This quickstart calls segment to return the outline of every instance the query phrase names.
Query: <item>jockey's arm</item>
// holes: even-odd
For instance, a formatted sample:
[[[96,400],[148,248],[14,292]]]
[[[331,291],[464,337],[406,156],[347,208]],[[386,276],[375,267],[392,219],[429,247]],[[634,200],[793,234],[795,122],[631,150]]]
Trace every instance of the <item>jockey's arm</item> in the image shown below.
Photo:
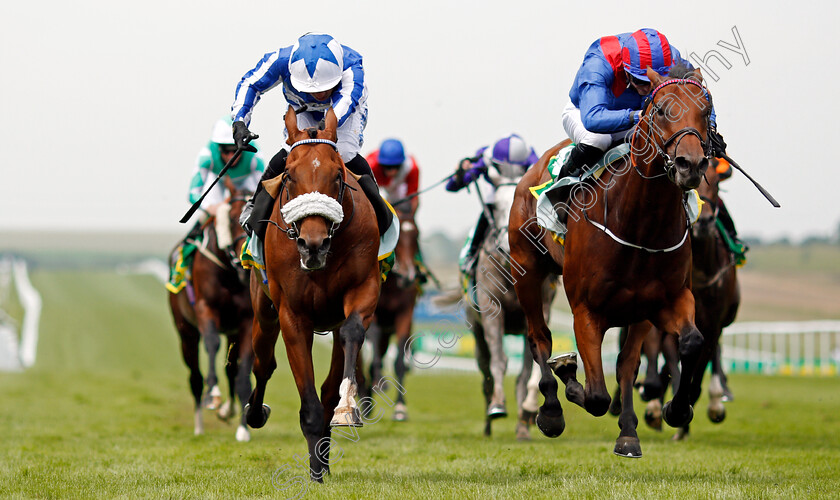
[[[234,122],[243,121],[246,125],[250,125],[251,113],[253,108],[260,99],[261,95],[275,86],[288,76],[288,60],[291,50],[291,46],[278,51],[265,54],[255,67],[244,75],[236,87],[234,102],[231,107],[231,116]]]
[[[347,119],[356,109],[365,92],[365,74],[363,69],[361,56],[355,51],[343,45],[345,60],[345,65],[350,64],[347,68],[343,70],[341,78],[340,89],[336,96],[332,101],[334,111],[338,120],[338,127],[342,126]]]
[[[580,102],[581,119],[586,130],[596,133],[613,133],[628,129],[638,122],[638,115],[636,110],[629,109],[613,110],[608,109],[606,103],[611,99],[611,91],[605,84],[597,83],[586,83],[581,86],[580,93]]]

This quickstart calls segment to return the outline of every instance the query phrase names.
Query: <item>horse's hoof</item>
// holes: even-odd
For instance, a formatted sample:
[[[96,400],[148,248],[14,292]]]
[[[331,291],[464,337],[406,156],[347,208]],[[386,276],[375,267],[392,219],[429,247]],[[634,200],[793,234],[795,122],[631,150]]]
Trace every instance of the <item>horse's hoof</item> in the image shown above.
[[[250,403],[245,405],[243,411],[245,412],[247,425],[253,428],[260,428],[264,426],[270,416],[271,408],[265,404],[262,405],[261,411],[252,410]]]
[[[609,407],[608,412],[611,415],[616,417],[620,415],[622,409],[621,406],[621,401],[619,397],[614,397]]]
[[[360,416],[357,408],[352,408],[344,407],[335,410],[334,415],[330,422],[330,427],[362,427],[363,423]]]
[[[517,422],[516,433],[516,439],[521,442],[530,441],[531,439],[530,431],[527,424],[523,421]]]
[[[659,398],[662,394],[662,385],[658,381],[649,383],[644,382],[639,389],[640,398],[646,402]]]
[[[645,409],[644,418],[646,425],[651,428],[658,431],[662,431],[662,410],[660,400],[654,400],[649,402]]]
[[[534,425],[537,416],[537,412],[533,412],[522,409],[521,420],[526,425]]]
[[[562,411],[556,416],[546,415],[544,411],[539,411],[536,418],[536,424],[540,431],[546,436],[550,438],[555,438],[561,435],[565,428],[565,421]]]
[[[232,405],[230,400],[229,400],[222,404],[217,413],[217,417],[221,420],[226,422],[230,420],[234,416],[235,412]]]
[[[724,387],[723,391],[722,400],[724,402],[730,402],[734,401],[734,396],[732,393],[728,388]]]
[[[493,404],[488,408],[487,413],[487,417],[491,419],[495,419],[507,417],[507,412],[505,406],[500,404]]]
[[[583,407],[585,403],[584,388],[577,380],[571,379],[566,384],[565,392],[565,396],[568,401]]]
[[[214,385],[209,392],[205,397],[204,402],[204,407],[209,410],[214,410],[218,409],[222,401],[221,392],[218,386]]]
[[[709,406],[707,413],[709,420],[713,423],[719,423],[723,422],[726,416],[726,411],[724,406],[720,403],[719,407],[715,407]]]
[[[409,418],[407,408],[403,403],[397,403],[394,412],[392,416],[392,420],[396,422],[406,422]]]
[[[550,358],[546,363],[554,372],[557,377],[565,384],[567,384],[569,379],[575,376],[577,368],[577,355],[574,351],[569,353],[566,353]]]
[[[668,401],[662,408],[662,418],[665,422],[667,424],[672,427],[682,427],[688,424],[692,421],[694,414],[692,405],[687,405],[688,411],[683,415],[674,414],[672,401]]]
[[[639,438],[624,436],[617,439],[614,451],[615,455],[628,458],[641,458],[642,454]]]
[[[674,436],[672,436],[671,440],[674,441],[681,441],[688,437],[689,433],[689,432],[686,428],[682,427],[677,429],[677,431]]]
[[[243,425],[239,425],[236,431],[235,437],[238,442],[246,442],[250,441],[251,437],[247,427]]]

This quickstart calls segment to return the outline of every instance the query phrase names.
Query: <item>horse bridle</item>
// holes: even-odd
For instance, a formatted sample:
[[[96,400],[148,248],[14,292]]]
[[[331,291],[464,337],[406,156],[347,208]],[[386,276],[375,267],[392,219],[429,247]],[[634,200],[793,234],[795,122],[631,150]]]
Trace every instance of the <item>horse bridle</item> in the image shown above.
[[[712,159],[712,149],[711,140],[704,141],[699,131],[693,127],[686,127],[675,132],[660,145],[657,140],[651,140],[659,156],[663,158],[664,162],[665,175],[671,180],[675,180],[675,161],[666,151],[672,143],[676,143],[674,148],[675,154],[682,139],[689,135],[697,136],[707,159]],[[662,112],[662,107],[654,101],[657,92],[668,85],[677,84],[688,84],[695,85],[702,89],[711,107],[713,107],[712,96],[702,84],[692,79],[671,79],[663,82],[655,88],[645,100],[642,109],[642,119],[648,119],[648,134],[652,135],[655,128],[653,120],[654,113]],[[712,127],[709,119],[707,125],[707,138],[711,138]],[[638,166],[633,164],[637,172],[644,178],[654,178],[659,176],[646,176],[639,171]],[[649,107],[653,111],[648,113]],[[634,132],[633,140],[638,128]],[[661,140],[661,135],[657,134]]]
[[[296,221],[287,224],[287,227],[282,227],[276,222],[269,219],[267,221],[286,234],[289,239],[295,240],[299,237],[300,231]],[[306,139],[293,143],[289,150],[289,155],[294,148],[304,145],[326,144],[332,146],[335,151],[339,151],[336,143],[330,140],[313,138],[314,139]],[[349,218],[342,222],[332,222],[328,231],[327,237],[332,238],[337,231],[342,227],[347,227],[355,214],[355,203],[352,204],[353,210]],[[346,182],[346,166],[342,166],[345,170],[344,174],[341,179],[338,196],[335,200],[342,206],[346,189],[356,190]],[[282,208],[283,203],[282,198],[284,192],[288,193],[288,183],[289,177],[287,172],[283,172],[280,186],[278,192],[278,198],[279,208]],[[351,191],[351,199],[354,198]],[[343,222],[348,223],[342,226]]]

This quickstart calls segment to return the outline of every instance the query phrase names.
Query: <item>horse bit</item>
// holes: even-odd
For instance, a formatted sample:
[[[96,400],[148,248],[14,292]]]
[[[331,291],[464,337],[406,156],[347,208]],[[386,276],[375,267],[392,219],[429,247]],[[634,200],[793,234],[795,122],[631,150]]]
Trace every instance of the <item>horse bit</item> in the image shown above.
[[[693,127],[685,127],[671,135],[661,146],[656,140],[651,140],[656,150],[657,154],[663,158],[665,173],[672,182],[675,178],[675,161],[665,151],[670,145],[676,141],[675,148],[675,154],[682,139],[689,135],[697,136],[707,159],[712,159],[712,149],[711,140],[704,141],[699,131]],[[653,113],[647,113],[648,107],[657,113],[666,114],[661,106],[654,102],[655,94],[664,87],[673,84],[685,83],[698,86],[702,90],[712,110],[713,104],[711,95],[703,85],[693,79],[670,79],[657,86],[646,99],[642,109],[642,116],[648,119],[649,124],[648,129],[651,135],[655,128],[660,139],[660,134],[653,121]],[[711,138],[711,120],[708,120],[707,129],[707,138]],[[653,178],[645,176],[639,171],[638,166],[633,166],[643,178]]]

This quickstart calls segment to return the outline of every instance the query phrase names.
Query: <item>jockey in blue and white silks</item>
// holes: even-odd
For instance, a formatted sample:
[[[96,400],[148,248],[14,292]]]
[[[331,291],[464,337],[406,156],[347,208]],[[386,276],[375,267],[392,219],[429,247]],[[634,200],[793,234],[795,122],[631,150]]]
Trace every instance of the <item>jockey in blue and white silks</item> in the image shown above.
[[[255,68],[247,72],[236,87],[236,97],[231,109],[232,120],[250,124],[252,110],[264,93],[281,84],[286,100],[298,114],[298,123],[301,128],[316,126],[331,105],[338,120],[338,142],[339,152],[345,162],[349,162],[361,149],[367,118],[367,90],[361,54],[351,48],[340,44],[327,34],[306,34],[294,45],[264,55]],[[331,95],[323,97],[319,95],[332,89]]]
[[[399,230],[393,211],[381,197],[370,167],[360,151],[363,144],[363,134],[367,121],[367,92],[361,54],[337,42],[332,36],[321,33],[307,33],[300,37],[294,45],[264,55],[255,67],[244,75],[236,88],[235,100],[231,108],[233,135],[236,146],[246,151],[250,150],[249,142],[257,137],[248,129],[253,109],[264,93],[281,84],[287,102],[296,113],[298,126],[302,129],[318,126],[331,106],[338,121],[336,147],[346,167],[361,178],[357,181],[376,212],[381,248],[394,248]],[[260,240],[264,237],[266,224],[270,217],[274,201],[260,182],[252,203],[248,204],[243,211],[240,221],[249,235],[256,233]],[[271,160],[260,181],[272,179],[283,172],[290,145],[285,145]],[[288,139],[288,130],[283,132]]]

